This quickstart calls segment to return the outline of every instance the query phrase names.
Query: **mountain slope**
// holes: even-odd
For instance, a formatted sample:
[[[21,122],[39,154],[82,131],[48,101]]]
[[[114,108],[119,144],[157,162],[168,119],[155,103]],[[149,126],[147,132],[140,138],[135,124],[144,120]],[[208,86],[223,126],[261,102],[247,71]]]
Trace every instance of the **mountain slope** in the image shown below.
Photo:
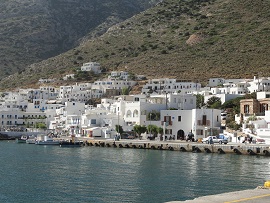
[[[103,0],[99,1],[95,0],[40,0],[0,0],[0,6],[1,10],[0,15],[0,70],[1,72],[0,79],[13,73],[23,71],[25,67],[33,63],[38,62],[57,55],[79,45],[81,38],[98,36],[104,33],[109,27],[130,17],[150,7],[156,0],[152,1],[148,0]]]
[[[197,80],[204,82],[210,77],[222,77],[229,78],[250,77],[254,75],[269,76],[270,58],[270,51],[269,47],[270,41],[270,0],[264,0],[187,0],[183,1],[173,0],[165,0],[156,6],[125,21],[112,27],[101,37],[84,42],[76,48],[60,55],[37,64],[34,64],[23,73],[12,76],[13,85],[21,84],[27,76],[32,82],[41,77],[58,77],[79,67],[85,62],[92,61],[100,62],[105,70],[126,70],[138,74],[144,74],[149,77],[171,77],[175,78]]]

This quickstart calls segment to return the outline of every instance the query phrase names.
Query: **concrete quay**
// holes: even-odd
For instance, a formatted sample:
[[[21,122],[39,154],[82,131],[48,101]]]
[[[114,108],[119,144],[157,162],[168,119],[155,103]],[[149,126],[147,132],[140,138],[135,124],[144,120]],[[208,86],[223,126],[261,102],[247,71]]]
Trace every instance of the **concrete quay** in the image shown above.
[[[159,141],[130,139],[128,140],[123,139],[119,141],[100,139],[89,139],[85,138],[84,141],[87,146],[105,147],[126,148],[143,149],[162,150],[179,151],[183,152],[208,153],[229,154],[229,153],[233,154],[242,155],[255,155],[270,156],[270,145],[264,144],[250,144],[238,143],[218,144],[207,144],[195,142],[177,141]]]
[[[238,191],[220,194],[214,195],[205,196],[193,199],[193,200],[180,201],[176,201],[166,202],[169,203],[234,203],[238,202],[245,203],[265,203],[270,202],[270,188],[259,187],[258,188],[249,190]]]

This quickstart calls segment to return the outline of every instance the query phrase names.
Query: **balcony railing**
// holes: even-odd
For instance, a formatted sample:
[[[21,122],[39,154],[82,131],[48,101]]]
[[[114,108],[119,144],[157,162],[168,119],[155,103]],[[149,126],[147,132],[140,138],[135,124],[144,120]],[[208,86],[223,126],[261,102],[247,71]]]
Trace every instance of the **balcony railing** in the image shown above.
[[[174,123],[171,121],[161,121],[161,125],[163,126],[165,122],[165,126],[170,126]]]
[[[206,122],[203,122],[203,120],[197,120],[197,125],[200,126],[210,126],[210,120],[206,120]]]

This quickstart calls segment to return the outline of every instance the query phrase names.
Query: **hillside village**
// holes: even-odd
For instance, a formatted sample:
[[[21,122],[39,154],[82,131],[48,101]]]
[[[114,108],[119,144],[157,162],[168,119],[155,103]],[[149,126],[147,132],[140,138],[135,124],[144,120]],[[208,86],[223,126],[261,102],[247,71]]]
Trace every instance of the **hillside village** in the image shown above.
[[[131,80],[130,73],[123,71],[114,71],[109,74],[107,78],[90,83],[77,83],[73,85],[56,87],[50,86],[50,80],[42,79],[38,82],[43,83],[38,89],[20,89],[10,92],[2,92],[0,107],[0,123],[1,131],[23,131],[44,133],[49,132],[59,135],[71,135],[91,137],[114,138],[122,127],[122,131],[134,136],[134,126],[156,126],[166,133],[160,133],[160,139],[184,140],[187,134],[191,132],[195,134],[195,139],[201,139],[209,135],[218,135],[226,126],[226,113],[219,109],[210,108],[196,104],[197,95],[202,95],[205,103],[211,98],[215,97],[220,98],[221,104],[233,99],[252,93],[257,93],[257,99],[245,99],[240,101],[240,114],[235,115],[235,122],[242,125],[242,132],[248,134],[255,134],[267,137],[267,133],[270,129],[270,116],[269,112],[270,96],[270,78],[236,79],[210,78],[207,86],[203,88],[200,83],[182,80],[165,78],[149,79],[141,89],[141,94],[129,94],[129,90],[145,77],[141,76],[135,76],[135,80]],[[100,64],[95,62],[88,62],[81,67],[81,71],[91,71],[96,74],[100,74]],[[147,132],[141,135],[144,139],[158,136],[149,127]],[[99,99],[100,103],[94,105],[90,103],[91,99]],[[62,78],[66,80],[74,75],[69,75]]]

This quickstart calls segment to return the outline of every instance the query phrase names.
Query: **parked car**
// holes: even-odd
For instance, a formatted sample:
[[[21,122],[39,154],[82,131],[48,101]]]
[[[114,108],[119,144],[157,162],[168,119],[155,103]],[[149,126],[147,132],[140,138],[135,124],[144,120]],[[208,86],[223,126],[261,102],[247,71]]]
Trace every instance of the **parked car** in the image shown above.
[[[121,138],[124,139],[134,139],[135,137],[135,136],[127,133],[123,133],[122,135],[121,133]]]
[[[212,143],[210,144],[214,143],[213,144],[215,143],[224,144],[222,143],[226,144],[228,143],[228,139],[224,137],[220,138],[216,136],[209,136],[207,137],[202,139],[202,143],[206,143],[207,144]]]
[[[256,138],[256,143],[259,144],[265,144],[265,140],[261,138]]]

